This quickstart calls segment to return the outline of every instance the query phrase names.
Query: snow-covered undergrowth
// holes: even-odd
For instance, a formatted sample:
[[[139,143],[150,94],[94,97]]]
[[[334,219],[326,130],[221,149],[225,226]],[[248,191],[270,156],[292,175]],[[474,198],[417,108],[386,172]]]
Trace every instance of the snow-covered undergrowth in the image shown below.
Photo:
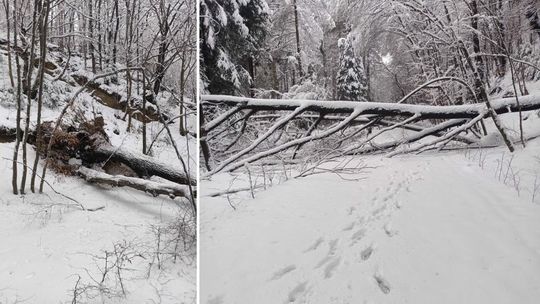
[[[86,295],[81,288],[78,300],[82,303],[145,303],[161,299],[161,303],[192,303],[195,297],[195,265],[193,253],[187,252],[174,263],[172,258],[163,248],[172,249],[163,232],[160,241],[162,248],[160,269],[156,254],[158,247],[157,228],[163,231],[187,211],[178,207],[177,203],[165,197],[153,197],[139,191],[122,188],[102,187],[88,184],[79,178],[51,174],[48,180],[55,190],[72,198],[85,205],[87,209],[105,207],[97,211],[91,212],[81,211],[73,202],[46,187],[44,195],[34,194],[19,196],[11,195],[10,175],[11,161],[5,159],[12,156],[13,143],[0,144],[0,168],[4,173],[0,187],[0,239],[2,243],[0,251],[0,303],[71,303],[79,276],[80,280],[77,287],[88,287]],[[121,247],[127,250],[120,275],[126,292],[124,296],[116,273],[118,269],[113,267],[100,288],[105,264],[104,259],[108,252],[110,266],[115,260],[114,250]]]
[[[12,195],[11,174],[14,143],[0,141],[0,168],[3,172],[0,184],[0,300],[2,304],[25,303],[194,303],[196,295],[195,221],[187,204],[179,199],[173,200],[165,196],[153,197],[146,193],[127,188],[115,188],[93,185],[76,176],[66,176],[49,171],[43,194]],[[102,116],[105,123],[104,130],[112,145],[130,151],[142,153],[142,122],[133,118],[130,131],[123,111],[104,102],[95,90],[89,88],[79,95],[73,107],[68,110],[63,123],[75,125]],[[48,57],[58,68],[45,74],[42,121],[55,121],[65,104],[80,87],[71,75],[83,74],[84,64],[77,56],[70,59],[70,67],[59,81],[52,80],[59,75],[67,58],[58,52],[51,52]],[[16,126],[15,92],[9,83],[6,52],[0,49],[0,126],[11,128]],[[173,168],[181,171],[182,167],[161,122],[152,121],[147,124],[148,145],[155,139],[150,155]],[[196,170],[196,142],[192,135],[180,136],[178,118],[169,125],[181,156],[187,161],[188,169],[194,176]],[[179,107],[170,94],[163,91],[156,99],[162,111],[171,118],[178,115]],[[125,97],[126,81],[120,76],[116,85],[101,83],[103,91]],[[188,130],[193,133],[197,119],[189,114],[187,122]],[[35,129],[35,105],[32,106],[31,129]],[[32,146],[28,155],[30,162],[35,158]],[[77,203],[83,205],[88,211],[82,211]],[[137,100],[142,97],[134,93],[133,98]],[[84,72],[87,77],[92,78],[91,73]],[[24,105],[27,98],[23,95]]]

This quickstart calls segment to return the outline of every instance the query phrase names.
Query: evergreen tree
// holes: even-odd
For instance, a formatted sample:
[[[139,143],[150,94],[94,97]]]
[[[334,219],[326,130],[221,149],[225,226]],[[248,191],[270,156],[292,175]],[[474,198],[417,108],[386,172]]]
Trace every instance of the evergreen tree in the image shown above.
[[[540,37],[540,24],[539,9],[539,5],[535,4],[536,0],[530,0],[528,7],[526,11],[526,16],[529,21],[531,27],[533,31],[535,31]]]
[[[339,67],[337,78],[337,91],[339,100],[356,101],[368,101],[368,81],[365,75],[363,65],[360,59],[355,56],[353,48],[348,38],[342,38],[337,42],[341,52],[340,54]]]
[[[249,1],[235,0],[201,0],[201,15],[200,29],[201,37],[200,41],[201,59],[200,72],[204,90],[214,94],[243,95],[248,94],[253,75],[253,58],[263,42],[267,33],[269,10],[266,0],[253,0]]]

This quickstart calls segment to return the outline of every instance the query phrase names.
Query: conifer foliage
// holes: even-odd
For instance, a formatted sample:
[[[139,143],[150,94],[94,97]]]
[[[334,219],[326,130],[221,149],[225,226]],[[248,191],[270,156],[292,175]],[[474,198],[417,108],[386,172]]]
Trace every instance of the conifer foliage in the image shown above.
[[[201,77],[205,91],[215,94],[247,95],[253,76],[253,57],[260,48],[267,33],[269,10],[266,0],[253,0],[249,1],[233,0],[204,0],[200,2],[201,23],[200,21]]]
[[[338,100],[354,101],[364,101],[368,100],[368,88],[367,79],[365,75],[363,65],[361,59],[355,56],[354,50],[349,38],[340,38],[338,42],[338,46],[340,50],[339,68],[337,78],[337,84]]]

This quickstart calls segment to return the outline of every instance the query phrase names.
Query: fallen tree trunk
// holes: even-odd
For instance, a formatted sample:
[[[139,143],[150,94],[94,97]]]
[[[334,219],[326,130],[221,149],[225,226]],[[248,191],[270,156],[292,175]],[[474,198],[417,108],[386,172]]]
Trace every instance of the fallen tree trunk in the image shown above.
[[[87,152],[86,158],[90,158],[95,162],[116,161],[124,164],[128,166],[140,176],[157,176],[179,184],[190,184],[196,187],[196,179],[183,173],[181,169],[175,168],[171,165],[160,162],[154,158],[138,153],[126,150],[122,148],[116,148],[107,144],[102,144]]]
[[[165,182],[156,182],[132,177],[128,177],[120,175],[112,175],[84,167],[80,167],[77,172],[88,182],[92,183],[103,184],[119,187],[129,187],[152,194],[153,196],[162,195],[166,195],[172,198],[177,197],[183,197],[189,200],[190,198],[188,186]]]
[[[462,105],[446,106],[439,106],[408,104],[367,102],[345,101],[330,101],[308,100],[284,99],[258,99],[242,97],[237,97],[221,95],[202,95],[202,106],[215,105],[226,105],[239,108],[239,110],[244,109],[275,111],[293,111],[299,108],[303,108],[303,112],[313,111],[313,112],[350,114],[356,110],[360,110],[362,115],[378,115],[387,117],[396,116],[403,116],[407,117],[420,114],[422,119],[453,119],[466,118],[471,119],[477,116],[486,109],[485,103],[479,103]],[[517,103],[515,97],[499,99],[491,101],[492,108],[498,114],[513,112],[524,111],[528,111],[540,109],[540,96],[534,95],[525,96],[519,97],[519,106]],[[206,123],[215,129],[215,122]],[[219,117],[220,121],[224,118]]]
[[[182,169],[169,164],[164,163],[150,156],[128,150],[121,147],[114,147],[109,143],[109,139],[103,128],[104,122],[101,117],[97,117],[94,121],[85,122],[75,126],[63,126],[57,129],[53,140],[50,145],[49,158],[59,159],[66,164],[70,158],[80,158],[87,167],[99,163],[115,162],[124,164],[134,171],[139,177],[154,176],[158,176],[167,180],[180,184],[189,184],[196,185],[195,178],[186,175]],[[35,145],[42,149],[47,148],[51,137],[53,128],[50,122],[46,122],[41,125],[43,134],[43,140]]]

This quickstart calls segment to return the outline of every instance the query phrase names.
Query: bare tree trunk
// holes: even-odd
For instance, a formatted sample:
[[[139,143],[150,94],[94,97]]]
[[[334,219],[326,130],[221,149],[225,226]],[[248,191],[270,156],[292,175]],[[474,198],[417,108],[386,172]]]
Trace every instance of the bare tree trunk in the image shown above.
[[[131,66],[131,50],[133,34],[133,26],[134,12],[133,7],[130,3],[130,0],[125,0],[126,10],[126,27],[125,31],[126,47],[126,66]],[[128,120],[127,131],[129,132],[131,128],[131,119],[132,119],[130,110],[131,106],[132,92],[132,74],[130,70],[127,70],[126,73],[127,88],[127,92],[125,111],[124,118],[129,115]]]
[[[103,53],[102,55],[103,49],[103,38],[101,24],[101,17],[97,20],[100,21],[97,23],[98,41],[98,48],[99,64],[99,68],[101,72],[103,69]],[[100,12],[102,7],[102,0],[98,0],[97,11]]]
[[[161,87],[161,83],[163,79],[165,71],[165,58],[167,51],[167,41],[168,25],[163,25],[161,31],[161,39],[158,56],[158,60],[155,73],[155,79],[153,89],[155,95],[158,95]]]
[[[114,0],[114,14],[116,18],[115,28],[113,36],[113,63],[116,64],[117,62],[117,42],[119,27],[120,25],[119,8],[118,0]]]
[[[65,33],[65,26],[66,18],[65,3],[61,1],[58,5],[58,15],[59,15],[56,21],[57,32],[61,37],[58,43],[61,50],[65,49],[64,37]]]
[[[147,120],[145,115],[143,115],[142,124],[142,153],[146,155],[151,151],[147,151]],[[145,77],[143,77],[142,102],[143,114],[146,113],[146,81]]]
[[[89,50],[91,58],[91,63],[92,73],[96,74],[96,60],[95,56],[94,39],[93,17],[93,0],[89,0],[88,3],[89,18],[88,19],[88,27],[90,42],[88,43],[89,47]]]
[[[88,45],[88,41],[84,40],[80,43],[80,45],[83,56],[84,69],[87,70],[88,67],[87,62]],[[83,32],[87,35],[87,23],[84,14],[80,13],[79,14],[79,22]]]
[[[505,45],[505,26],[501,19],[503,18],[502,11],[502,2],[498,1],[499,3],[494,3],[494,9],[497,13],[495,15],[494,21],[499,33],[500,33],[499,42],[500,45]],[[497,75],[502,78],[506,74],[507,64],[507,59],[504,55],[496,59],[497,65]]]
[[[12,189],[14,194],[18,194],[18,153],[20,144],[21,134],[21,109],[22,111],[21,92],[22,88],[21,71],[19,56],[16,55],[15,58],[16,65],[17,83],[17,91],[16,100],[17,104],[16,125],[16,138],[12,166]],[[14,0],[13,16],[14,39],[14,46],[16,50],[18,47],[18,29],[17,6],[18,0]]]
[[[479,29],[479,23],[478,25],[479,19],[478,15],[479,13],[478,8],[476,0],[472,0],[470,3],[471,13],[471,26],[473,30],[472,32],[472,36],[473,50],[475,54],[479,54],[481,51],[480,41],[478,33]],[[475,79],[475,84],[477,91],[477,95],[480,95],[480,92],[483,88],[483,84],[485,81],[484,64],[482,56],[475,56],[476,69],[478,73],[479,77]]]
[[[10,24],[10,6],[9,4],[11,0],[3,0],[4,10],[5,8],[6,19],[7,41],[7,45],[8,67],[8,71],[10,82],[12,88],[15,88],[15,86],[12,68],[11,46],[10,45],[11,41],[10,32],[11,31]]]
[[[32,98],[33,93],[32,91],[31,80],[33,72],[35,52],[36,23],[38,23],[37,16],[38,10],[40,13],[39,19],[42,15],[41,8],[41,4],[42,4],[40,0],[34,0],[34,8],[32,22],[32,31],[30,41],[30,53],[29,58],[27,58],[28,64],[27,62],[28,69],[26,72],[25,85],[26,89],[27,101],[24,136],[22,144],[23,158],[23,168],[21,180],[20,191],[21,195],[25,193],[26,180],[28,164],[27,155],[27,144],[29,135]]]
[[[185,86],[186,78],[185,80],[186,68],[187,70],[186,61],[186,51],[183,51],[182,56],[181,70],[180,79],[180,102],[179,106],[180,110],[179,125],[179,131],[180,135],[185,136],[186,136],[187,132],[185,127],[184,110],[184,104]]]
[[[297,4],[297,0],[293,0],[294,17],[295,21],[295,32],[296,44],[298,56],[298,61],[300,78],[302,78],[304,74],[303,73],[302,61],[301,57],[301,46],[300,42],[299,25],[298,9]]]
[[[272,87],[273,91],[271,95],[273,99],[278,97],[276,93],[277,91],[278,93],[280,89],[279,87],[279,83],[277,71],[277,64],[278,66],[277,58],[272,57],[271,66],[272,83]]]
[[[43,90],[44,74],[47,51],[47,40],[48,22],[50,6],[50,0],[45,0],[46,2],[43,13],[44,17],[40,18],[40,63],[38,76],[39,78],[38,100],[38,104],[36,124],[36,143],[39,143],[42,136],[41,123],[41,117],[43,98]],[[36,149],[35,153],[36,153],[33,165],[30,187],[32,192],[35,192],[35,179],[36,177],[38,164],[40,156],[39,149]]]
[[[203,157],[205,166],[208,171],[211,171],[210,162],[210,156],[211,158],[210,150],[209,146],[206,140],[207,132],[204,127],[205,121],[204,117],[204,113],[201,102],[200,104],[199,102],[199,121],[200,125],[199,134],[199,143],[200,147]]]

